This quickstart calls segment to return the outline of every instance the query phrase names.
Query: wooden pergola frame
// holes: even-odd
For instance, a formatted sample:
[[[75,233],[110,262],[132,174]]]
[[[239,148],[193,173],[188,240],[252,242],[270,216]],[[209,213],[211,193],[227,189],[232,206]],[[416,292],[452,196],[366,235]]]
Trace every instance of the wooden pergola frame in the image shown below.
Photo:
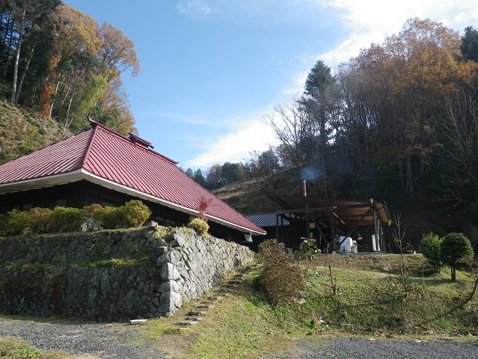
[[[289,221],[306,221],[307,238],[310,238],[310,222],[314,223],[315,227],[323,240],[328,241],[322,229],[329,228],[332,245],[332,251],[336,251],[335,244],[335,233],[339,226],[348,228],[345,237],[351,236],[359,226],[366,226],[373,225],[375,237],[374,250],[380,251],[380,247],[384,248],[382,229],[382,224],[390,224],[390,216],[385,202],[371,199],[367,201],[334,199],[328,198],[319,198],[300,196],[268,196],[277,204],[276,219],[276,226],[277,238],[281,238],[280,233],[280,225],[279,220],[283,218]]]

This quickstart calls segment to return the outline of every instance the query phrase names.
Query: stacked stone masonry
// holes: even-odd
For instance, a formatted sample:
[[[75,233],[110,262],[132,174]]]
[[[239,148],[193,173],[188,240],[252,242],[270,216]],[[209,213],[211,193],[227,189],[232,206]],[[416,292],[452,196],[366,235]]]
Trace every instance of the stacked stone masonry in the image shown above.
[[[46,317],[53,315],[64,318],[76,317],[99,321],[120,321],[141,318],[150,318],[173,315],[185,303],[200,296],[219,282],[238,267],[245,266],[253,260],[255,254],[244,246],[212,237],[201,236],[191,229],[181,228],[163,238],[159,238],[160,228],[155,225],[136,230],[99,232],[95,234],[44,235],[33,238],[0,238],[0,312],[11,314],[24,314]]]

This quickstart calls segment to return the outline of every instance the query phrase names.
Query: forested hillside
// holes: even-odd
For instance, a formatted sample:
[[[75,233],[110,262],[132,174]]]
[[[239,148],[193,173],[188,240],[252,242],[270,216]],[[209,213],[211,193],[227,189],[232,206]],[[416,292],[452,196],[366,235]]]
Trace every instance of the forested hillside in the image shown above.
[[[383,43],[370,45],[334,71],[320,59],[309,72],[302,94],[286,103],[279,104],[267,119],[281,144],[260,153],[253,153],[247,162],[217,164],[204,171],[187,169],[186,173],[207,188],[215,192],[243,213],[273,210],[266,194],[296,195],[302,180],[307,180],[309,196],[357,199],[374,198],[387,201],[391,211],[409,218],[413,240],[430,230],[438,232],[463,231],[473,242],[478,243],[478,32],[471,26],[460,33],[431,20],[409,19],[400,32],[384,39]],[[133,43],[118,29],[107,23],[100,25],[95,20],[58,0],[0,0],[0,98],[3,102],[0,132],[0,161],[5,162],[88,127],[87,116],[121,133],[135,132],[134,122],[121,81],[121,74],[138,75],[139,65]]]
[[[301,194],[296,190],[302,179],[307,180],[310,196],[361,199],[375,198],[387,201],[392,213],[402,213],[408,226],[407,238],[417,242],[423,234],[431,230],[441,234],[451,231],[465,232],[475,244],[478,239],[478,80],[477,72],[478,50],[478,31],[471,27],[466,28],[463,35],[431,20],[410,19],[403,27],[401,32],[387,37],[382,44],[373,44],[339,67],[335,74],[323,61],[318,61],[309,74],[301,96],[277,107],[267,119],[282,144],[254,156],[248,163],[215,165],[203,180],[205,185],[213,189],[230,182],[229,177],[239,180],[234,186],[241,191],[218,189],[217,194],[246,213],[271,209],[265,194]],[[245,178],[264,179],[261,188],[256,185],[251,189]],[[199,173],[190,173],[194,179]]]
[[[122,87],[121,74],[126,71],[135,76],[139,73],[139,63],[134,50],[134,44],[118,29],[107,23],[100,25],[93,19],[59,0],[0,0],[0,99],[23,108],[29,108],[38,112],[39,119],[56,121],[64,134],[68,131],[79,132],[88,126],[87,116],[123,134],[134,130],[134,119],[129,109],[127,96]]]

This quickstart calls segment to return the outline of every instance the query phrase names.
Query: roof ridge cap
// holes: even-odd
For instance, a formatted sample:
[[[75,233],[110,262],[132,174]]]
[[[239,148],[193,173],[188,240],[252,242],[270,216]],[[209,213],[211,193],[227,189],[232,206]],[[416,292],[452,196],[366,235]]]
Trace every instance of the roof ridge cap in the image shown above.
[[[92,145],[96,136],[96,128],[98,127],[94,127],[91,129],[93,132],[91,136],[90,135],[89,143],[82,157],[81,164],[81,169],[86,164]]]
[[[94,128],[98,128],[98,127],[112,134],[129,143],[142,150],[144,150],[148,152],[158,156],[163,159],[175,165],[179,163],[149,148],[143,147],[145,146],[138,145],[129,138],[95,121],[88,117],[88,119],[90,122],[92,127]],[[140,138],[139,136],[133,135],[136,137]],[[149,142],[142,139],[144,141],[149,143]]]

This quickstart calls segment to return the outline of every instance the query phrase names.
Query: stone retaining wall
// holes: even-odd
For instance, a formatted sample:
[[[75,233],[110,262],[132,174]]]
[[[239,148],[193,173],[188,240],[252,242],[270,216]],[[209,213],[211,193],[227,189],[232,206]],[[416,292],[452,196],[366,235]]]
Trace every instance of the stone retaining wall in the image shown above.
[[[251,262],[255,254],[246,247],[217,238],[198,236],[194,230],[182,228],[167,236],[159,239],[160,227],[152,226],[132,231],[99,232],[95,234],[45,235],[27,239],[19,238],[0,239],[0,312],[11,314],[24,314],[47,317],[53,315],[65,318],[76,317],[100,321],[119,321],[140,318],[149,318],[172,315],[185,303],[200,296],[234,270]]]

